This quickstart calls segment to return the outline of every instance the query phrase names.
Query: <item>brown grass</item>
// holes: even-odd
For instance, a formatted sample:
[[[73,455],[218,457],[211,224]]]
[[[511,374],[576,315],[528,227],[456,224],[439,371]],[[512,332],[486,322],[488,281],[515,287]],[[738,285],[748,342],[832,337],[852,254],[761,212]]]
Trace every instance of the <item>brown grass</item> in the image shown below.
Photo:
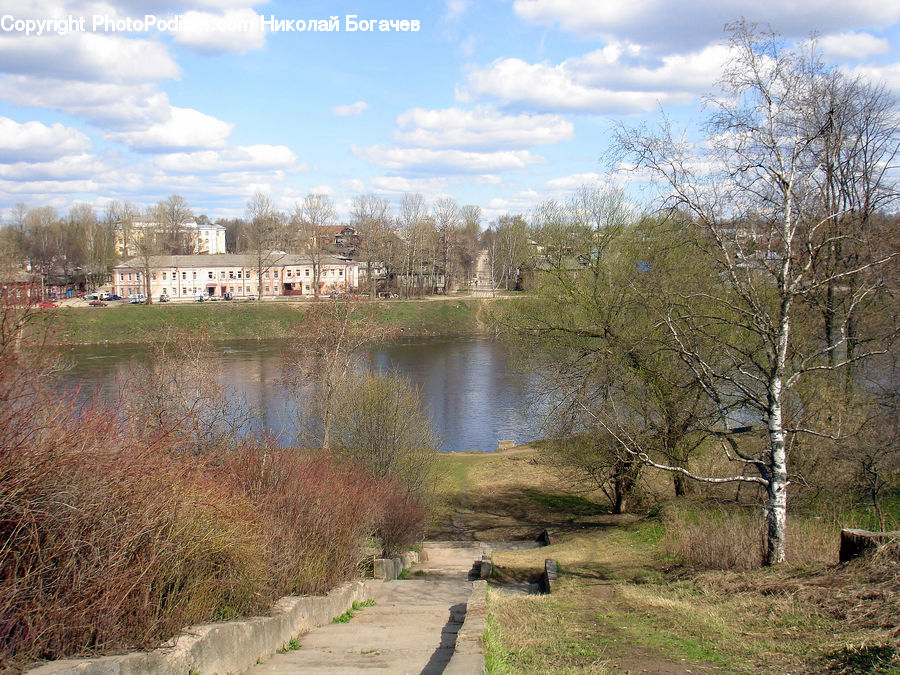
[[[422,528],[423,515],[412,502],[397,506],[398,490],[391,482],[374,480],[361,468],[323,455],[238,442],[206,454],[185,452],[177,429],[158,429],[133,416],[125,421],[113,410],[90,404],[75,412],[75,401],[60,397],[51,387],[52,368],[5,346],[0,333],[0,668],[18,668],[31,661],[153,646],[177,634],[185,625],[263,612],[282,594],[322,592],[355,575],[362,545],[382,528],[392,547]]]

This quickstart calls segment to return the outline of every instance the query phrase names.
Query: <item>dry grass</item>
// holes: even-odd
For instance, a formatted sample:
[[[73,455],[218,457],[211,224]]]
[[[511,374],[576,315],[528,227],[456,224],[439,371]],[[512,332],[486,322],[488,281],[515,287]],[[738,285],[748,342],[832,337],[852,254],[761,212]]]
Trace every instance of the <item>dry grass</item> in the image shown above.
[[[836,565],[840,525],[853,525],[855,516],[834,506],[813,515],[793,515],[789,520],[788,564],[774,568],[759,567],[761,517],[759,510],[733,502],[735,495],[752,502],[754,495],[719,492],[714,498],[671,501],[656,518],[614,517],[601,513],[584,515],[585,497],[566,493],[538,460],[495,454],[452,459],[458,474],[453,482],[478,499],[468,502],[464,517],[483,527],[471,529],[476,536],[517,538],[519,532],[538,529],[542,522],[550,526],[552,546],[539,549],[494,552],[495,582],[532,580],[548,557],[558,560],[561,578],[550,597],[512,595],[496,590],[489,593],[488,660],[489,672],[685,672],[897,672],[898,626],[900,622],[900,590],[896,554],[884,549],[875,557],[845,565]],[[655,479],[660,490],[669,487],[663,479]]]

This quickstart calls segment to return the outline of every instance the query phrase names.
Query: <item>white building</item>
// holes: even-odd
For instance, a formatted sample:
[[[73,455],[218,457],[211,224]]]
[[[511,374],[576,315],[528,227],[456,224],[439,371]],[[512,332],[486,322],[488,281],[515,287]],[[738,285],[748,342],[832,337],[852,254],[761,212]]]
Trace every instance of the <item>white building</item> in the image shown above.
[[[124,297],[147,292],[143,280],[145,263],[149,263],[151,296],[155,299],[164,294],[175,300],[192,300],[197,293],[206,293],[213,297],[220,297],[227,293],[236,298],[252,296],[270,297],[285,296],[314,296],[317,282],[320,295],[355,292],[359,282],[359,263],[325,255],[319,262],[318,281],[316,281],[313,261],[307,256],[287,254],[269,254],[262,269],[261,279],[258,275],[258,257],[253,254],[223,254],[217,255],[150,256],[148,260],[139,257],[131,259],[113,268],[113,285],[115,294]]]
[[[186,248],[196,254],[222,254],[226,253],[225,238],[225,226],[211,223],[201,224],[192,219],[181,223],[180,228],[186,244]],[[116,248],[119,255],[125,256],[135,254],[135,248],[133,242],[136,237],[142,236],[150,229],[158,230],[161,226],[157,223],[144,221],[137,221],[130,224],[129,234],[126,238],[125,228],[120,224],[116,226],[115,235]]]

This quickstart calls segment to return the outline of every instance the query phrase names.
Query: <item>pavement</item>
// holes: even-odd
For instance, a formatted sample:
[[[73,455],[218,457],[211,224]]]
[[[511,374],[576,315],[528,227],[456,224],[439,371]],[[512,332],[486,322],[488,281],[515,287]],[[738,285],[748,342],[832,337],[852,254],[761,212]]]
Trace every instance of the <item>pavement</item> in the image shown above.
[[[425,559],[412,567],[406,579],[383,583],[374,596],[375,605],[357,610],[349,622],[321,626],[300,637],[300,649],[276,655],[248,671],[257,675],[265,673],[346,673],[373,669],[388,673],[442,673],[453,654],[457,633],[465,617],[466,604],[472,589],[470,577],[475,559],[481,559],[482,547],[476,542],[435,542],[424,545]]]

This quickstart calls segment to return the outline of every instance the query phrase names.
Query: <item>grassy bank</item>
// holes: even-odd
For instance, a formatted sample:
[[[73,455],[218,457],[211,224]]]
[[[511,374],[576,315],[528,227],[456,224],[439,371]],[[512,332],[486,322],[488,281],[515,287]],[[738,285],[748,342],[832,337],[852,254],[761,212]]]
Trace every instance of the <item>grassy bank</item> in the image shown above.
[[[486,641],[489,673],[567,672],[844,672],[897,672],[900,614],[900,561],[896,550],[844,565],[836,564],[840,519],[798,515],[793,519],[796,544],[803,547],[805,562],[743,571],[703,569],[687,565],[680,553],[687,540],[720,540],[726,546],[741,515],[728,516],[697,501],[667,501],[650,516],[612,516],[596,494],[573,494],[550,473],[535,450],[446,457],[444,493],[449,505],[442,520],[434,526],[434,535],[457,533],[478,539],[531,539],[546,526],[551,532],[551,546],[538,549],[495,552]],[[559,561],[561,578],[551,595],[513,595],[501,589],[502,583],[533,581],[548,557]],[[692,527],[702,520],[704,528]]]
[[[272,302],[169,303],[144,306],[118,302],[103,308],[85,307],[65,307],[54,311],[56,318],[56,340],[63,344],[80,344],[142,342],[162,327],[169,325],[188,331],[204,331],[213,339],[265,339],[290,337],[303,325],[304,310],[311,302]],[[400,334],[417,336],[470,334],[482,328],[478,318],[481,304],[490,301],[470,298],[448,298],[428,301],[393,301],[364,303],[359,306],[359,313],[372,313],[380,324]]]

